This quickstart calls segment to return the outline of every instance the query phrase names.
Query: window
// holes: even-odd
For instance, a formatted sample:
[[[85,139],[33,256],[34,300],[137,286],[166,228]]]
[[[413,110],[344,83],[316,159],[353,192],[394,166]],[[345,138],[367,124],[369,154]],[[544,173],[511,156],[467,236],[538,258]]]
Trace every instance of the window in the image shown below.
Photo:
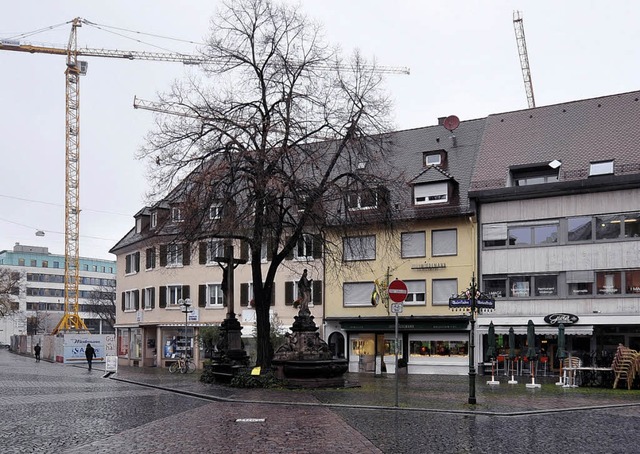
[[[18,266],[25,266],[25,259],[23,258],[19,258],[18,261]]]
[[[416,205],[440,203],[444,203],[448,201],[448,185],[445,181],[440,183],[420,184],[414,186],[414,202]]]
[[[93,265],[92,267],[92,271],[95,272],[99,271],[98,270],[98,266],[97,265]]]
[[[301,238],[298,241],[297,246],[295,252],[295,257],[298,259],[310,260],[321,257],[321,244],[318,237],[314,235],[308,234],[303,234]]]
[[[401,234],[401,254],[402,258],[425,257],[426,253],[426,235],[424,231],[420,232],[409,232]]]
[[[580,241],[590,241],[592,238],[592,216],[581,216],[579,217],[571,217],[567,219],[568,239],[569,242]]]
[[[424,154],[424,165],[426,166],[439,165],[441,164],[441,155],[438,153],[427,153],[429,154]]]
[[[535,166],[530,166],[523,168],[511,168],[511,174],[512,186],[526,186],[549,183],[556,182],[559,180],[559,174],[558,167],[554,168],[550,167],[547,163],[543,165]]]
[[[409,280],[405,282],[408,292],[405,300],[405,304],[412,305],[424,305],[426,302],[426,284],[424,280]]]
[[[607,295],[618,294],[622,293],[621,288],[621,272],[617,271],[605,271],[601,272],[596,272],[596,281],[597,293],[600,295]]]
[[[466,357],[468,350],[468,341],[437,340],[411,340],[409,344],[410,352],[410,357],[413,359],[418,359],[422,357],[437,356],[441,356],[452,357],[457,356]]]
[[[451,229],[449,230],[436,230],[432,231],[432,256],[438,256],[457,255],[457,229]]]
[[[60,268],[60,264],[59,261],[54,261],[53,264],[53,268]]]
[[[620,238],[621,234],[622,227],[621,226],[622,216],[618,215],[612,215],[608,216],[597,216],[595,219],[595,226],[596,240],[613,239]]]
[[[183,264],[183,248],[181,244],[169,244],[167,247],[167,266],[179,266]]]
[[[449,305],[449,298],[458,293],[458,288],[457,279],[434,279],[432,282],[432,305],[436,306],[439,305]]]
[[[527,297],[531,297],[530,287],[531,278],[529,276],[515,276],[510,278],[510,296],[516,298]]]
[[[43,268],[47,268],[48,266],[48,261],[43,260],[42,262],[42,266]]]
[[[625,271],[625,285],[627,294],[640,294],[640,270],[634,270],[630,271]]]
[[[356,306],[371,306],[371,296],[374,289],[374,282],[357,282],[355,283],[343,283],[343,304],[345,307]]]
[[[207,284],[206,305],[209,307],[223,307],[223,293],[221,288],[221,284]]]
[[[83,268],[84,271],[88,271],[89,270],[89,266],[88,264],[84,264],[82,268]]]
[[[360,210],[373,209],[378,207],[378,201],[379,191],[376,189],[363,188],[363,189],[348,192],[346,196],[346,205],[348,210]]]
[[[168,304],[173,305],[180,305],[179,300],[182,299],[182,285],[168,285],[167,288],[167,300]]]
[[[172,207],[171,210],[171,218],[172,222],[181,222],[183,221],[181,209],[180,207]]]
[[[124,296],[124,311],[131,311],[136,310],[137,302],[137,298],[138,292],[135,290],[129,290],[131,291],[127,291],[123,292]]]
[[[155,248],[153,247],[151,248],[147,248],[145,252],[145,254],[146,270],[150,270],[156,267],[156,255]]]
[[[151,218],[150,225],[151,223],[151,228],[154,229],[157,227],[158,219],[158,215],[157,211],[153,211],[151,214]]]
[[[507,281],[506,277],[495,277],[493,278],[487,278],[483,280],[484,286],[484,292],[489,295],[493,298],[503,298],[507,296]]]
[[[101,266],[101,272],[104,273],[106,272],[106,268],[105,266]]]
[[[557,295],[557,275],[540,275],[534,277],[535,287],[535,296],[545,297],[546,296],[553,296]]]
[[[30,266],[32,267],[36,267],[37,265],[37,260],[32,259],[31,261],[30,259]]]
[[[624,234],[625,238],[632,238],[630,237],[636,238],[640,237],[640,213],[629,213],[625,214],[624,225]]]
[[[347,261],[368,260],[375,260],[376,254],[376,237],[372,234],[371,236],[349,237],[343,239],[343,260]]]
[[[155,289],[154,287],[144,288],[143,298],[144,300],[144,309],[149,310],[154,308],[155,306]]]
[[[225,257],[224,244],[224,240],[220,239],[212,239],[207,241],[207,262],[210,263],[214,262],[216,257]]]
[[[131,274],[139,272],[140,259],[140,255],[139,251],[134,253],[128,254],[125,257],[125,274]]]
[[[223,205],[219,203],[215,203],[210,206],[209,214],[209,218],[213,220],[216,219],[221,219],[222,217],[222,213]]]
[[[589,176],[593,176],[610,174],[614,174],[614,161],[602,161],[598,162],[594,162],[590,163]]]

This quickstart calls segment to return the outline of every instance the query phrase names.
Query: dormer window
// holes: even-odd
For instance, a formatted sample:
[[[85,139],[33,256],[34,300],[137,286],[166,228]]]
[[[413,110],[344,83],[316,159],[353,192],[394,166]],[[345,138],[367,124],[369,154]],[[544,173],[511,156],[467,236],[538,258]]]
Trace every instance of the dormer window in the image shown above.
[[[183,221],[182,214],[180,207],[172,207],[171,210],[171,218],[172,222],[181,222]]]
[[[439,183],[421,184],[414,185],[414,204],[417,205],[433,204],[438,203],[444,203],[448,202],[448,184],[445,182],[437,182]]]
[[[380,193],[379,189],[361,188],[363,189],[348,192],[346,196],[346,205],[348,210],[363,210],[374,209],[378,207]]]
[[[157,227],[158,219],[158,215],[157,211],[153,211],[151,214],[150,226],[153,230],[154,229]]]
[[[222,205],[223,204],[217,203],[210,205],[209,218],[213,220],[216,219],[221,219],[222,217],[222,213],[223,209]]]
[[[543,164],[522,166],[515,166],[511,168],[511,176],[512,186],[526,186],[549,183],[558,182],[559,180],[559,167],[551,167],[548,163]]]
[[[424,156],[424,166],[428,166],[439,165],[442,163],[442,157],[440,153],[425,153]]]
[[[614,173],[614,160],[609,161],[591,162],[590,165],[589,176],[605,175]]]

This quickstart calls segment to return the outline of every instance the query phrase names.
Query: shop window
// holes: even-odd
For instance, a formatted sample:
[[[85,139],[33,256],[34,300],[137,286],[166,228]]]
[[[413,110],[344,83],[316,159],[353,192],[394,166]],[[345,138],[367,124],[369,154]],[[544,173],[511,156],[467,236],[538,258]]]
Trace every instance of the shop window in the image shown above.
[[[371,260],[375,260],[376,256],[376,237],[372,235],[370,236],[349,237],[343,238],[343,259],[346,261]]]
[[[568,283],[568,296],[585,296],[593,294],[593,282],[577,282],[573,283]]]
[[[426,253],[426,235],[424,231],[420,232],[407,232],[401,234],[401,254],[402,258],[425,257]]]
[[[457,255],[457,229],[450,229],[448,230],[436,230],[432,231],[432,256],[438,256]]]
[[[371,306],[371,296],[374,289],[374,282],[357,282],[355,283],[343,283],[343,304],[345,307],[354,306]]]
[[[489,295],[493,298],[503,298],[507,296],[507,282],[506,278],[486,278],[483,280],[484,286],[484,292]]]
[[[626,294],[640,294],[640,270],[625,271],[625,276]]]
[[[548,296],[553,296],[557,295],[557,276],[553,275],[542,275],[534,277],[535,287],[535,296],[539,296],[543,297]]]
[[[531,297],[530,288],[531,277],[527,276],[518,276],[516,277],[510,277],[510,296],[516,298],[527,297]]]
[[[130,348],[130,352],[129,359],[140,359],[142,356],[142,334],[141,329],[132,329],[131,332]]]
[[[410,305],[424,305],[426,302],[426,284],[424,280],[406,280],[405,283],[407,287],[408,292],[405,300],[405,304]]]
[[[590,241],[592,238],[592,216],[581,216],[579,217],[572,217],[568,218],[568,242],[581,241]]]
[[[121,330],[119,328],[118,333],[118,356],[128,356],[129,350],[129,330],[125,329]]]
[[[432,282],[432,305],[436,306],[439,305],[449,305],[449,298],[458,293],[458,286],[457,279],[434,279]]]
[[[600,295],[621,294],[621,273],[616,271],[604,271],[602,272],[596,272],[596,281],[597,293]]]
[[[468,342],[466,341],[438,340],[412,340],[409,344],[411,358],[419,358],[435,356],[444,356],[451,357],[455,356],[466,357],[468,354]]]
[[[612,215],[610,216],[598,216],[595,221],[596,225],[596,240],[613,239],[620,238],[621,234],[621,225],[622,217],[619,215]]]

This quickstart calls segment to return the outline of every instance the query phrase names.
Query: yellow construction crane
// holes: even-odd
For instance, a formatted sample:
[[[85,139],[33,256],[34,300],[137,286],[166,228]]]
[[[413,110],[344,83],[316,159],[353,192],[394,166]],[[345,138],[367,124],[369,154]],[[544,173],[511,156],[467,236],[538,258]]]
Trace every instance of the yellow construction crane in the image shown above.
[[[531,76],[528,56],[523,21],[521,11],[513,11],[513,22],[520,61],[522,74],[529,108],[535,108],[535,101]]]
[[[67,47],[55,47],[39,46],[12,40],[0,40],[0,50],[31,53],[40,53],[66,56],[65,82],[66,86],[65,161],[65,284],[64,315],[53,331],[53,335],[60,331],[87,331],[87,327],[79,314],[78,294],[79,278],[79,220],[80,210],[79,199],[80,117],[79,113],[80,103],[80,76],[87,73],[87,62],[78,60],[79,56],[99,57],[177,62],[188,64],[199,64],[205,61],[204,57],[174,53],[145,52],[82,48],[78,50],[77,41],[77,29],[84,24],[94,24],[81,18],[76,18],[66,24],[71,24],[71,31]]]

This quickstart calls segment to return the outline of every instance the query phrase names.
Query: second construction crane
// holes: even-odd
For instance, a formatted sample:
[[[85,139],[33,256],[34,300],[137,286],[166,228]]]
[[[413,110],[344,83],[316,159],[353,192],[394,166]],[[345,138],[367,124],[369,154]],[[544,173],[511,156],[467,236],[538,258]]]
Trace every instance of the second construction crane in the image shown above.
[[[524,28],[522,15],[520,11],[513,11],[513,21],[518,51],[525,88],[529,108],[535,108],[535,101],[530,68],[527,50]]]

